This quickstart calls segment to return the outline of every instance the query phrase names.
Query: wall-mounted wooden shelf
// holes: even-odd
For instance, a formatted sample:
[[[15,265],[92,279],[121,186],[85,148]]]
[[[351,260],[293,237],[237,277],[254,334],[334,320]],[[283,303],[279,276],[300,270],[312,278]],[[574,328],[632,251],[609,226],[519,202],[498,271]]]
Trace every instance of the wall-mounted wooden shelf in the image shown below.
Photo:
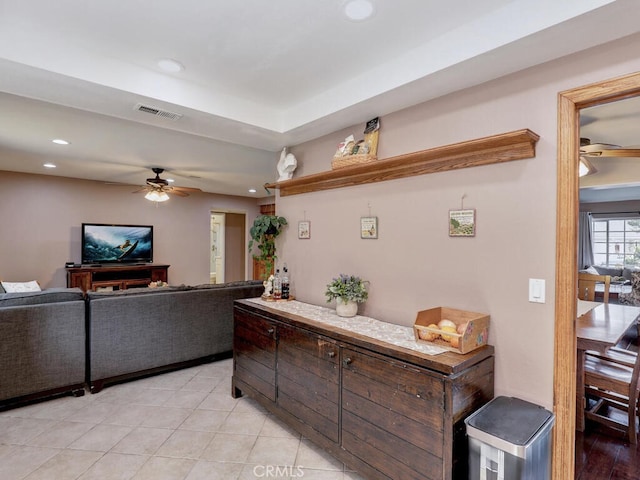
[[[527,129],[516,131],[401,155],[364,164],[355,165],[266,185],[267,188],[279,188],[281,196],[286,196],[390,180],[419,175],[530,158],[535,157],[535,146],[540,136]]]

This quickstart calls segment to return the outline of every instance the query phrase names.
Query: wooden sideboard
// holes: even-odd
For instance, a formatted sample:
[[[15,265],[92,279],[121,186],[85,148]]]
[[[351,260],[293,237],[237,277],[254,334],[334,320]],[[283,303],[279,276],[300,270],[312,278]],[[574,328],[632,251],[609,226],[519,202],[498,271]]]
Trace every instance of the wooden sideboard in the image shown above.
[[[452,479],[467,478],[468,453],[464,419],[494,397],[494,348],[488,345],[466,355],[447,352],[437,355],[429,355],[358,334],[301,316],[246,300],[235,301],[234,316],[234,363],[231,394],[237,398],[245,393],[299,432],[368,479]]]
[[[121,290],[129,288],[147,286],[152,282],[167,282],[169,265],[153,264],[143,264],[123,265],[120,264],[116,265],[86,266],[67,267],[67,287],[78,287],[85,291],[94,291],[99,288],[111,288],[115,290]]]

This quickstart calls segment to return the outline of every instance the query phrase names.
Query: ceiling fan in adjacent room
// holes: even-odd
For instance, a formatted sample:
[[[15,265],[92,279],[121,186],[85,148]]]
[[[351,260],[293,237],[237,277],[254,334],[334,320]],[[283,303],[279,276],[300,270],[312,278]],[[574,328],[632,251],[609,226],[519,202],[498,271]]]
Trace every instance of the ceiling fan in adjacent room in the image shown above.
[[[640,148],[627,148],[616,145],[603,143],[591,143],[590,139],[586,138],[580,138],[580,151],[581,155],[593,157],[640,157]]]
[[[591,143],[590,139],[586,138],[580,138],[580,177],[598,172],[597,170],[589,160],[589,158],[603,158],[607,157],[630,158],[640,158],[640,148],[625,148],[614,144],[598,143]]]
[[[163,202],[169,200],[169,194],[175,195],[183,197],[189,196],[189,192],[201,192],[201,190],[197,188],[172,186],[167,179],[160,178],[160,174],[164,172],[164,168],[152,168],[152,171],[157,175],[153,178],[148,178],[144,187],[133,192],[134,193],[147,192],[144,197],[147,199],[154,202]]]

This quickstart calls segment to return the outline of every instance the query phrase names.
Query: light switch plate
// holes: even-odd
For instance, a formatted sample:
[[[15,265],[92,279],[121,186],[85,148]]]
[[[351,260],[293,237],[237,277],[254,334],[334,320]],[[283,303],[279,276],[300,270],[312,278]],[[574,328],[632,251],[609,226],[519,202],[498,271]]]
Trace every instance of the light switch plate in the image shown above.
[[[545,279],[529,279],[529,301],[535,303],[545,303]]]

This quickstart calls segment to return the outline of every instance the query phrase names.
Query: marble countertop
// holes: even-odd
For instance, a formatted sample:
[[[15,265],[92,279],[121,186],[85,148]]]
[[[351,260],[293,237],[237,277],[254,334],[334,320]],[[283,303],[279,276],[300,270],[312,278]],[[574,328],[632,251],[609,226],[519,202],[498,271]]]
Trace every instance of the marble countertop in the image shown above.
[[[414,337],[413,328],[394,324],[359,315],[348,318],[339,317],[333,309],[296,301],[266,301],[259,298],[246,299],[260,305],[284,312],[301,316],[319,323],[335,327],[380,341],[429,355],[435,355],[449,351],[437,346],[417,342]]]

